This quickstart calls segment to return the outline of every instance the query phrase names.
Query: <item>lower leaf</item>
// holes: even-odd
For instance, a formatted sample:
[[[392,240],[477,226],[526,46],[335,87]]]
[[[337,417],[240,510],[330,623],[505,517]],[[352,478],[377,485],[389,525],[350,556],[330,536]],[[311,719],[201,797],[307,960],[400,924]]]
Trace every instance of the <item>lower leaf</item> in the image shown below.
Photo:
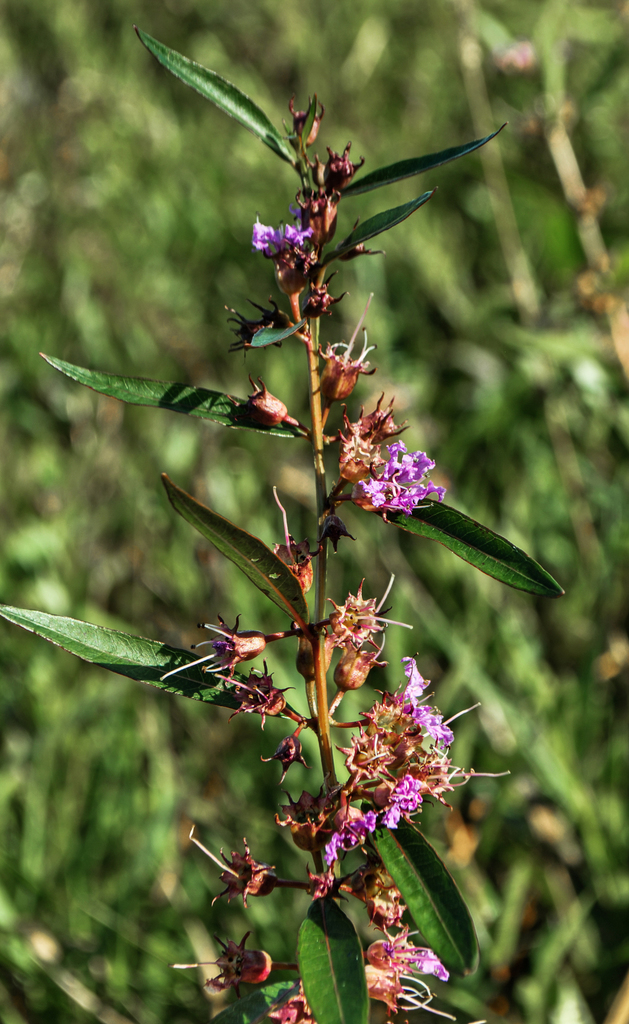
[[[361,942],[352,923],[333,900],[327,897],[313,901],[299,932],[297,956],[305,995],[318,1024],[367,1024],[369,1003]]]
[[[471,916],[454,880],[436,852],[415,826],[402,819],[395,830],[381,828],[376,831],[374,841],[385,866],[401,893],[410,913],[425,939],[446,967],[461,974],[473,973],[478,963],[478,943]]]

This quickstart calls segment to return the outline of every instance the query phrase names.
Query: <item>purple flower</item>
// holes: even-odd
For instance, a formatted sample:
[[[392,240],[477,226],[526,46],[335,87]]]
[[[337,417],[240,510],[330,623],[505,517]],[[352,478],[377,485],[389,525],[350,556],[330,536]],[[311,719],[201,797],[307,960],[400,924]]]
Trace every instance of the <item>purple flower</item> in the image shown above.
[[[445,488],[433,484],[426,477],[426,473],[433,469],[436,464],[425,453],[420,451],[408,453],[404,442],[394,442],[388,449],[390,457],[379,477],[360,481],[356,484],[352,493],[353,500],[359,499],[359,503],[363,504],[366,497],[373,508],[384,510],[402,511],[409,516],[415,507],[430,493],[436,493],[439,501],[443,500]]]
[[[391,829],[397,828],[402,812],[409,813],[416,811],[422,801],[420,790],[421,786],[420,782],[411,775],[405,775],[397,784],[391,795],[392,805],[384,814],[382,821],[385,826]]]
[[[425,681],[419,672],[415,659],[410,657],[406,657],[401,659],[408,682],[407,686],[404,692],[404,699],[405,703],[413,703],[419,700],[428,685],[428,681]]]
[[[328,867],[338,858],[339,850],[349,850],[356,846],[362,838],[375,830],[377,823],[376,812],[370,811],[364,814],[355,808],[351,808],[351,814],[348,814],[340,829],[334,833],[325,848],[325,859]]]
[[[392,965],[402,969],[414,969],[421,973],[434,975],[444,982],[448,980],[449,973],[437,956],[431,949],[424,947],[417,947],[408,942],[408,929],[406,929],[391,941],[386,941],[382,943],[383,950],[390,959]]]
[[[401,662],[406,663],[404,670],[408,680],[408,684],[403,695],[405,710],[410,713],[416,724],[425,729],[428,734],[439,744],[449,747],[454,739],[453,731],[443,723],[443,716],[434,712],[431,707],[420,703],[423,691],[428,685],[419,672],[415,660],[411,658],[404,658]]]
[[[262,251],[267,257],[271,257],[284,250],[289,246],[296,248],[302,247],[304,243],[312,234],[312,228],[303,229],[290,225],[284,225],[277,229],[261,224],[258,219],[253,227],[253,234],[252,239],[253,251]]]

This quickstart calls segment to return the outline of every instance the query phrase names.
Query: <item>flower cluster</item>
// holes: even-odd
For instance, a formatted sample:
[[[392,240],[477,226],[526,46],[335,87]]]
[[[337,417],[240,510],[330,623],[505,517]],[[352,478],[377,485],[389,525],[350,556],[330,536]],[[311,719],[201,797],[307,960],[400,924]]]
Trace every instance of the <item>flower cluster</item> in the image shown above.
[[[443,794],[455,788],[450,780],[453,772],[460,773],[452,764],[446,753],[454,737],[442,715],[424,702],[423,692],[429,684],[420,674],[414,659],[406,657],[403,661],[408,683],[401,695],[385,694],[382,702],[376,702],[369,711],[363,712],[364,724],[352,738],[351,746],[340,750],[346,755],[345,766],[350,776],[341,793],[341,808],[334,820],[334,832],[326,846],[326,862],[331,865],[343,852],[354,847],[379,825],[396,829],[402,817],[408,819],[420,809],[424,799],[431,796],[443,801]],[[351,806],[351,800],[363,800],[368,796],[374,808],[366,812]]]
[[[390,458],[381,468],[378,476],[373,468],[371,479],[358,481],[353,488],[352,497],[353,502],[370,511],[402,511],[408,516],[412,514],[413,509],[431,493],[435,493],[439,501],[443,500],[445,488],[434,485],[425,475],[434,468],[435,464],[424,452],[419,451],[408,453],[406,446],[401,442],[395,442],[388,447]]]

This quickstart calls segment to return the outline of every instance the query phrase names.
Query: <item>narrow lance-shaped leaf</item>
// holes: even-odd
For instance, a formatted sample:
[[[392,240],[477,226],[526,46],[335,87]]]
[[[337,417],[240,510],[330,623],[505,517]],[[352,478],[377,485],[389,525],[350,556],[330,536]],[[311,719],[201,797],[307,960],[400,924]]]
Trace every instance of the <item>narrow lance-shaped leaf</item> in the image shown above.
[[[470,153],[483,146],[497,136],[507,124],[505,123],[495,132],[483,138],[464,145],[449,148],[439,152],[416,158],[406,159],[378,169],[349,184],[342,192],[342,197],[359,195],[384,186],[425,172],[453,161]]]
[[[313,901],[299,932],[297,956],[304,992],[318,1024],[367,1024],[369,1004],[362,947],[352,923],[330,897]]]
[[[282,341],[300,331],[306,324],[306,320],[302,319],[296,324],[287,328],[279,328],[265,327],[256,332],[251,341],[251,348],[261,348]]]
[[[189,651],[173,648],[163,643],[105,627],[58,615],[7,606],[0,606],[0,615],[6,619],[68,651],[83,660],[113,672],[157,687],[167,692],[233,709],[239,708],[240,702],[234,697],[234,690],[213,675],[212,671],[203,672],[201,666],[185,669],[163,681],[161,675],[199,659]],[[235,676],[242,681],[244,677]]]
[[[221,76],[171,49],[138,28],[134,26],[139,39],[154,57],[171,73],[213,103],[221,110],[236,120],[261,140],[278,155],[292,165],[295,166],[295,157],[289,145],[267,116],[249,96]]]
[[[490,576],[514,588],[536,595],[555,598],[563,595],[564,591],[547,571],[522,550],[501,536],[448,505],[434,501],[427,501],[413,509],[412,516],[407,516],[402,512],[386,511],[387,521],[408,532],[438,541],[463,559]]]
[[[280,981],[264,986],[234,1002],[212,1019],[213,1024],[259,1024],[272,1012],[278,1009],[299,993],[299,983],[292,983],[288,981]]]
[[[270,427],[261,424],[250,417],[245,399],[233,399],[226,394],[180,383],[121,376],[79,367],[60,359],[40,353],[49,364],[67,376],[99,393],[115,398],[128,404],[156,407],[216,422],[231,427],[250,429],[279,436],[294,437],[303,437],[304,433],[298,426],[281,424]]]
[[[358,226],[333,250],[326,255],[323,261],[323,265],[327,264],[348,252],[356,246],[392,228],[406,219],[429,200],[437,189],[426,192],[416,199],[400,206],[377,214]]]
[[[478,961],[478,944],[472,919],[454,880],[434,849],[413,825],[402,819],[395,831],[380,827],[374,835],[376,846],[386,868],[399,889],[411,915],[429,945],[448,968],[462,974],[468,974],[476,969]]]
[[[212,543],[246,575],[267,597],[293,619],[302,629],[306,629],[309,614],[307,605],[299,583],[286,564],[267,547],[262,541],[238,527],[201,503],[174,484],[164,473],[162,479],[170,501],[176,511]]]

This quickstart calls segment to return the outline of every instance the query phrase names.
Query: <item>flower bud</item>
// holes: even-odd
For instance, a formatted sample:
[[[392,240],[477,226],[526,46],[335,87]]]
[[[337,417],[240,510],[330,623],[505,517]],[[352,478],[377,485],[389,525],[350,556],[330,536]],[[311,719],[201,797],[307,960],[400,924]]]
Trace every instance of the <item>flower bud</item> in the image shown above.
[[[323,528],[321,535],[321,542],[327,537],[332,544],[336,554],[338,542],[341,537],[348,537],[353,540],[356,540],[353,536],[349,534],[342,520],[336,514],[330,514],[324,519]]]
[[[223,954],[214,962],[220,969],[220,973],[216,978],[207,980],[205,986],[211,993],[217,993],[234,986],[238,995],[240,982],[259,983],[267,979],[272,967],[272,960],[267,952],[260,950],[245,950],[244,946],[250,933],[249,931],[238,945],[232,939],[226,944],[219,940],[223,948]]]
[[[310,96],[307,111],[294,111],[294,94],[288,105],[289,110],[293,118],[293,131],[300,139],[303,135],[303,131],[311,106]],[[325,108],[323,104],[319,102],[320,112],[315,115],[312,126],[306,140],[303,140],[305,149],[313,144],[317,137],[321,121],[325,112]],[[318,100],[315,94],[315,105]]]
[[[312,230],[311,241],[316,247],[321,248],[332,239],[336,231],[337,213],[338,202],[341,194],[335,191],[331,196],[321,191],[318,195],[311,194],[302,206],[302,214],[307,224]]]
[[[274,426],[284,421],[288,415],[288,410],[284,403],[269,392],[261,378],[257,378],[261,387],[257,388],[251,376],[248,378],[255,392],[248,399],[247,414],[257,421],[267,426]]]
[[[345,651],[334,672],[334,682],[338,689],[344,692],[360,688],[366,680],[369,673],[374,665],[386,665],[387,663],[378,663],[376,660],[380,651],[366,652],[357,651],[351,644]]]
[[[280,760],[283,770],[280,780],[280,786],[284,779],[287,771],[291,764],[297,761],[304,765],[304,767],[309,768],[303,757],[301,743],[298,737],[299,728],[295,733],[282,740],[275,752],[270,758],[261,758],[261,760],[267,762],[274,759]]]
[[[342,155],[334,152],[328,147],[329,158],[325,168],[325,181],[326,191],[330,193],[335,190],[340,192],[344,188],[350,183],[355,173],[364,163],[364,158],[361,157],[359,164],[353,164],[349,158],[349,153],[352,143],[348,143]]]
[[[308,539],[296,544],[293,537],[288,535],[288,544],[275,544],[273,548],[274,553],[286,564],[299,583],[304,594],[310,590],[314,577],[312,559],[317,552],[310,553]]]
[[[328,287],[330,278],[319,286],[311,285],[308,297],[302,309],[302,315],[312,319],[317,318],[324,314],[331,315],[330,306],[339,302],[345,296],[346,292],[335,298],[330,295],[328,291]]]

